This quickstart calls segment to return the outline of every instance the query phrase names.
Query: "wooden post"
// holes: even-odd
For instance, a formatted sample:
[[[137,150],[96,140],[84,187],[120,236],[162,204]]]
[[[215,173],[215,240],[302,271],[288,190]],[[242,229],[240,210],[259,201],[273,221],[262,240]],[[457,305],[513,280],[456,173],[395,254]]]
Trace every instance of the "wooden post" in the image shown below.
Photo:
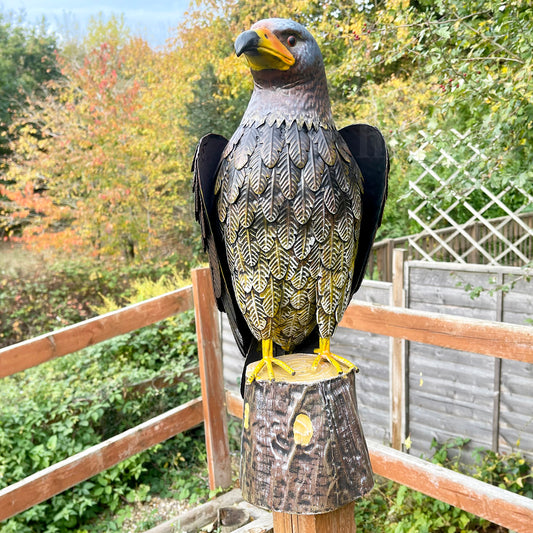
[[[241,486],[244,498],[251,504],[274,511],[274,533],[325,533],[340,531],[350,533],[355,530],[353,502],[373,487],[373,477],[366,444],[357,413],[354,370],[338,375],[331,364],[323,361],[315,372],[311,368],[315,355],[293,354],[280,357],[295,370],[296,374],[291,376],[274,366],[275,381],[269,381],[264,369],[259,373],[259,377],[245,388],[241,467]]]
[[[354,518],[355,504],[350,503],[345,506],[332,512],[316,515],[301,515],[273,512],[274,533],[356,533],[356,526]]]
[[[391,337],[391,344],[391,444],[394,449],[401,450],[402,442],[405,437],[405,403],[406,399],[405,374],[405,341],[397,337]],[[395,249],[393,256],[392,302],[392,305],[396,307],[405,307],[404,272],[404,266],[406,254],[406,250],[402,249]]]
[[[192,269],[193,294],[195,313],[198,349],[203,405],[205,432],[210,489],[225,488],[231,486],[231,464],[229,450],[224,387],[218,314],[214,297],[210,270],[206,268]]]
[[[495,358],[494,363],[494,369],[493,388],[494,392],[492,430],[492,444],[491,449],[498,454],[499,450],[500,424],[501,396],[501,382],[502,362],[502,358]],[[496,307],[494,321],[503,322],[504,297],[504,293],[501,289],[496,292]],[[497,286],[503,286],[504,276],[501,271],[497,273]]]

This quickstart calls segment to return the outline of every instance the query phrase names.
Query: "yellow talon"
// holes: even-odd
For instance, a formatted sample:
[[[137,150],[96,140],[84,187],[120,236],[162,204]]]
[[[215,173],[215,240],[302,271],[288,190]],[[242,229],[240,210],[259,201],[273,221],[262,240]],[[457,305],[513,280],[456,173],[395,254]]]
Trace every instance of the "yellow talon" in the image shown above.
[[[330,349],[330,338],[319,338],[319,348],[314,351],[318,354],[312,365],[312,369],[315,371],[322,360],[327,360],[336,370],[341,375],[343,371],[339,363],[348,368],[348,372],[354,368],[356,373],[359,370],[352,362],[341,356],[332,353]]]
[[[281,360],[274,358],[273,353],[273,343],[272,339],[262,340],[262,359],[256,366],[248,378],[248,382],[252,383],[258,376],[263,367],[266,366],[269,380],[274,381],[275,377],[273,367],[274,364],[281,368],[290,375],[294,375],[295,371],[291,367]]]

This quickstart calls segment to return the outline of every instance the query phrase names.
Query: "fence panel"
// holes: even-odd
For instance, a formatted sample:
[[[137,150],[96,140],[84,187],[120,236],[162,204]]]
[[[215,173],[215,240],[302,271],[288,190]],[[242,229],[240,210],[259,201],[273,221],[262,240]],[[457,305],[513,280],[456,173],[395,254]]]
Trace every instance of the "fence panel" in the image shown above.
[[[432,438],[442,441],[458,435],[473,439],[466,449],[472,450],[479,447],[508,452],[518,447],[527,457],[533,457],[533,365],[524,362],[493,358],[410,342],[408,346],[408,431],[411,435],[413,454],[428,453]],[[410,262],[407,267],[408,275],[407,299],[409,308],[424,311],[437,311],[453,315],[526,325],[533,316],[533,291],[530,284],[523,278],[524,272],[519,269],[470,265],[457,265],[420,262]],[[508,293],[502,293],[496,287],[514,281],[514,285]],[[478,297],[473,298],[467,286],[484,288]]]
[[[347,358],[359,367],[360,371],[356,378],[359,413],[363,424],[366,436],[382,442],[390,442],[390,416],[389,412],[390,396],[390,339],[381,335],[351,329],[344,327],[338,327],[332,339],[332,348],[333,352]],[[361,301],[386,305],[390,303],[391,284],[383,282],[369,282],[365,281],[356,298]]]

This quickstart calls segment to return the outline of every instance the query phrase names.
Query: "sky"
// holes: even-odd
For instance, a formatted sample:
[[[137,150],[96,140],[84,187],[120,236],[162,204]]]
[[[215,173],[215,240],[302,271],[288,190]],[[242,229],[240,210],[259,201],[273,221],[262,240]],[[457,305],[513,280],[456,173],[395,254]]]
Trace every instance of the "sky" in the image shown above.
[[[78,26],[82,32],[90,19],[102,13],[106,19],[110,15],[124,15],[126,24],[135,34],[139,34],[155,46],[162,45],[170,34],[172,28],[176,26],[189,4],[190,0],[39,0],[0,0],[0,5],[3,13],[11,11],[18,12],[23,9],[26,14],[26,21],[30,23],[39,22],[44,15],[52,29],[56,30],[66,24]]]

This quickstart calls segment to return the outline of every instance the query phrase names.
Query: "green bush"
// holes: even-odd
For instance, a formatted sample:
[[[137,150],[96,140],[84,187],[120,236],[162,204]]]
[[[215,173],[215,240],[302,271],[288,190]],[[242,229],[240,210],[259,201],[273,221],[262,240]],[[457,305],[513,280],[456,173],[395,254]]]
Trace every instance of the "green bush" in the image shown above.
[[[183,272],[183,263],[175,257],[170,257],[161,262],[127,265],[108,262],[97,263],[83,260],[52,264],[39,264],[35,258],[30,266],[14,265],[0,267],[0,347],[10,345],[35,336],[49,332],[96,315],[94,309],[101,305],[103,297],[114,300],[119,307],[130,303],[130,298],[137,292],[133,281],[140,279],[158,281],[164,276],[173,277],[177,271]]]
[[[171,377],[196,364],[197,352],[193,312],[187,312],[178,316],[17,374],[0,382],[0,402],[2,406],[0,430],[0,488],[4,487],[191,399],[200,395],[199,379],[194,377],[162,389],[149,388],[138,394],[132,384],[164,374]],[[206,495],[208,491],[203,480],[187,483],[192,468],[206,460],[201,428],[173,438],[151,449],[134,456],[65,492],[5,522],[0,528],[1,533],[89,531],[92,520],[105,510],[116,511],[122,503],[146,499],[151,492],[173,491],[179,496],[195,499]],[[187,465],[185,473],[179,469]]]

